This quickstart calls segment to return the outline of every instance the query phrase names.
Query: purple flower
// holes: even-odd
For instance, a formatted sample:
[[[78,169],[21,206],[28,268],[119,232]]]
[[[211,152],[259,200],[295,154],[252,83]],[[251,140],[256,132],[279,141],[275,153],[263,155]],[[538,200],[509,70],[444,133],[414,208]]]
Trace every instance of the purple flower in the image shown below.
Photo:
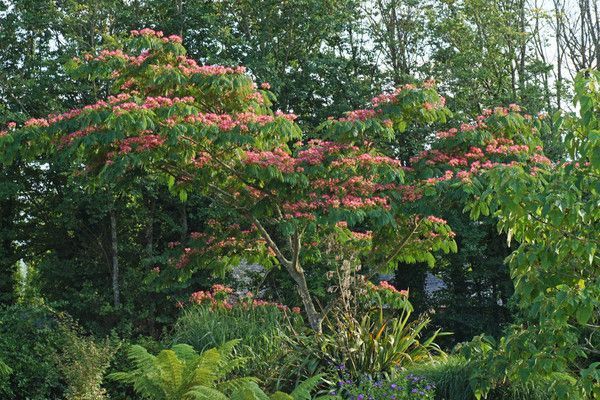
[[[397,387],[398,386],[394,383],[393,382],[390,386],[391,389],[396,389]]]
[[[411,393],[417,393],[418,391],[416,388],[414,389],[412,389]]]
[[[357,400],[364,400],[364,396],[363,394],[359,394],[357,397]]]

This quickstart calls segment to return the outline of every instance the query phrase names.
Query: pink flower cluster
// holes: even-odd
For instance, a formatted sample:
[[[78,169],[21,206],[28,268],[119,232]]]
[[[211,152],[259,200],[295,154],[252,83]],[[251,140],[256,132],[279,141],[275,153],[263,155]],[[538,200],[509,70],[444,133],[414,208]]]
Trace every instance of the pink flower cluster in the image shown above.
[[[31,126],[38,127],[48,127],[49,123],[47,119],[43,118],[32,118],[28,120],[24,123],[25,128],[26,127],[33,127]]]
[[[190,298],[190,302],[194,304],[209,304],[212,309],[221,309],[230,310],[235,307],[239,307],[243,309],[265,307],[274,307],[283,312],[287,312],[290,310],[288,306],[278,303],[254,298],[253,292],[248,292],[242,295],[238,296],[233,295],[234,290],[226,285],[216,284],[211,287],[210,291],[198,291],[191,294]],[[290,309],[293,313],[300,314],[301,311],[299,307],[294,307]]]
[[[435,224],[447,224],[447,221],[441,218],[434,216],[433,217],[432,215],[427,217],[427,220]]]
[[[357,231],[350,231],[351,234],[355,240],[368,241],[372,240],[373,236],[373,235],[372,231],[359,232]]]
[[[373,109],[359,109],[357,110],[350,111],[346,113],[346,117],[340,118],[337,120],[341,122],[352,121],[365,121],[363,120],[374,118],[379,112]]]
[[[34,118],[30,119],[23,124],[27,127],[31,126],[46,127],[62,121],[72,119],[80,115],[84,112],[98,110],[111,107],[116,111],[121,112],[137,109],[150,109],[160,107],[172,106],[179,103],[184,103],[188,104],[193,102],[194,98],[190,96],[181,98],[177,97],[172,98],[164,97],[147,97],[142,104],[131,101],[131,94],[126,93],[122,93],[115,96],[109,96],[106,100],[101,100],[93,104],[87,105],[79,109],[73,109],[61,114],[52,114],[45,118]]]
[[[193,103],[195,99],[193,97],[189,96],[181,98],[177,97],[172,98],[159,96],[160,97],[148,97],[144,99],[144,103],[140,104],[132,101],[128,102],[124,102],[114,106],[113,111],[118,115],[122,114],[129,111],[138,110],[144,110],[155,109],[165,107],[171,107],[177,104],[189,104]]]
[[[325,189],[333,193],[337,192],[341,195],[348,193],[352,193],[365,196],[371,195],[378,190],[384,190],[388,188],[375,182],[371,178],[367,178],[361,175],[353,176],[346,180],[343,180],[339,178],[319,179],[315,180],[312,184],[312,187],[316,189]]]
[[[408,297],[409,293],[408,290],[399,290],[397,289],[387,281],[382,281],[377,285],[370,285],[371,288],[376,291],[380,291],[381,290],[391,292],[400,295],[404,297]]]
[[[325,213],[332,209],[346,208],[352,210],[364,209],[377,207],[381,207],[385,209],[389,209],[388,199],[385,197],[375,196],[363,197],[351,194],[339,195],[341,194],[323,194],[309,193],[310,201],[302,200],[294,202],[283,203],[282,207],[285,212],[284,217],[289,219],[294,218],[300,218],[315,219],[313,212],[319,210]]]
[[[167,42],[182,43],[182,38],[177,35],[171,35],[167,37],[164,37],[164,33],[161,31],[156,31],[149,28],[145,28],[140,30],[133,30],[129,32],[133,37],[140,36],[162,38],[163,42]]]
[[[139,136],[129,137],[122,140],[118,142],[119,150],[119,154],[125,154],[129,153],[133,151],[137,152],[141,152],[149,150],[160,146],[164,143],[165,139],[159,135],[153,134],[147,134],[151,131],[145,131]]]
[[[371,101],[374,107],[376,107],[382,104],[395,102],[398,96],[404,91],[416,90],[416,86],[412,84],[406,84],[402,86],[397,88],[393,92],[389,93],[383,93],[375,97]]]
[[[85,129],[75,131],[71,133],[60,138],[60,140],[61,146],[68,145],[72,143],[76,138],[84,137],[98,130],[96,127],[90,126],[90,127],[83,128]]]
[[[196,124],[200,124],[208,126],[217,126],[222,131],[229,131],[233,129],[238,128],[243,131],[248,131],[250,124],[255,124],[261,126],[274,122],[276,118],[283,118],[292,121],[297,117],[292,114],[280,114],[275,116],[257,114],[250,112],[244,112],[233,115],[227,114],[205,113],[200,113],[186,116],[183,120],[185,123]],[[166,124],[172,126],[179,122],[175,119],[171,118],[166,121]]]
[[[402,195],[403,201],[408,202],[414,202],[420,200],[423,196],[422,190],[413,185],[399,185],[397,188]]]
[[[245,163],[251,165],[256,165],[263,168],[274,167],[283,173],[291,173],[296,171],[296,161],[288,152],[280,148],[273,151],[245,151]]]
[[[196,74],[206,76],[220,75],[237,74],[246,74],[246,68],[242,66],[234,67],[228,67],[220,65],[207,65],[201,66],[193,59],[182,56],[178,56],[178,63],[177,67],[184,75],[189,76]]]
[[[374,155],[368,153],[364,153],[356,157],[348,157],[333,161],[331,164],[332,167],[338,167],[342,166],[351,167],[359,165],[363,167],[374,165],[388,165],[395,168],[402,167],[401,161],[386,156]]]
[[[354,146],[349,146],[337,144],[333,142],[315,140],[311,140],[307,149],[300,150],[295,158],[283,149],[279,148],[272,151],[246,151],[245,163],[252,165],[257,165],[263,168],[273,166],[283,173],[304,172],[304,167],[312,165],[318,165],[324,162],[326,156],[338,153],[344,150],[359,150]]]
[[[296,158],[299,164],[317,165],[322,163],[327,155],[331,155],[339,153],[345,150],[353,150],[357,151],[359,147],[344,145],[329,141],[323,141],[314,139],[314,140],[309,141],[307,149],[299,151]]]
[[[194,165],[198,168],[202,168],[211,161],[212,158],[210,154],[205,152],[201,152],[197,154],[197,155],[192,161]]]
[[[105,62],[111,59],[120,59],[133,65],[139,66],[150,56],[150,52],[147,50],[142,51],[139,55],[135,56],[127,54],[120,49],[110,50],[104,49],[99,52],[97,56],[87,53],[83,56],[86,61],[96,61]],[[119,77],[119,72],[115,71],[113,78]]]
[[[549,165],[552,163],[550,159],[545,156],[541,154],[535,154],[531,159],[533,162],[541,164]]]

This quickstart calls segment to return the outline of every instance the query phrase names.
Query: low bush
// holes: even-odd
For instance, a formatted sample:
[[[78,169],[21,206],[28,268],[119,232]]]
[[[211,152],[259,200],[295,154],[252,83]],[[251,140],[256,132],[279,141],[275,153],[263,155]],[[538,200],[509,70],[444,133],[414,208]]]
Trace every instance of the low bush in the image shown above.
[[[57,312],[46,306],[40,305],[14,305],[0,309],[0,367],[0,398],[38,400],[56,399],[99,400],[104,399],[104,392],[101,386],[104,373],[116,349],[109,340],[99,342],[91,337],[83,335],[82,331],[67,315]]]
[[[441,400],[475,400],[476,398],[470,383],[470,378],[472,375],[472,367],[463,356],[453,355],[444,360],[437,360],[433,362],[413,366],[410,370],[413,374],[425,377],[425,379],[435,385],[436,389],[436,399]],[[544,400],[552,398],[548,385],[541,381],[539,385],[534,385],[512,384],[506,383],[498,384],[488,395],[487,399],[494,400]]]
[[[216,284],[209,292],[195,292],[191,298],[191,304],[185,307],[176,323],[170,340],[173,344],[186,343],[198,351],[220,346],[234,339],[240,339],[240,344],[236,348],[237,355],[253,360],[236,371],[239,376],[259,376],[264,386],[270,391],[283,390],[290,390],[306,378],[319,373],[321,358],[312,333],[307,331],[297,309],[290,309],[280,304],[255,299],[249,293],[236,297],[229,288]]]
[[[57,365],[62,377],[67,385],[65,396],[66,400],[102,400],[107,398],[105,389],[101,386],[105,374],[119,346],[108,338],[101,341],[96,340],[92,337],[82,335],[75,327],[71,329],[64,325],[59,325],[59,332],[63,335],[62,352],[57,357]]]
[[[0,398],[13,399],[45,400],[63,397],[67,386],[56,366],[56,359],[62,348],[63,340],[59,327],[61,317],[48,307],[42,306],[36,306],[15,305],[0,309],[0,357],[12,372],[4,379],[0,379]]]
[[[132,370],[127,372],[119,372],[111,374],[109,378],[128,383],[133,385],[136,392],[144,398],[155,400],[178,400],[211,399],[215,400],[242,399],[268,400],[269,398],[257,383],[257,379],[253,377],[244,377],[230,378],[232,372],[239,368],[245,363],[246,359],[233,355],[234,349],[239,341],[235,340],[226,343],[217,348],[211,348],[199,354],[191,346],[184,344],[178,344],[167,350],[163,350],[156,356],[149,353],[140,345],[131,346],[129,350],[129,357],[136,367]],[[321,380],[321,376],[315,376],[302,383],[290,394],[279,392],[274,393],[270,398],[276,400],[296,400],[311,399],[311,392]]]
[[[427,317],[411,318],[413,309],[408,299],[408,292],[399,291],[385,281],[378,286],[368,283],[363,296],[356,299],[357,306],[334,313],[327,327],[330,333],[323,335],[320,339],[325,357],[335,365],[345,365],[347,372],[352,376],[357,377],[366,374],[388,373],[398,368],[409,366],[415,363],[431,361],[435,356],[442,356],[446,355],[435,342],[441,332],[437,331],[425,338],[424,332],[430,321]]]

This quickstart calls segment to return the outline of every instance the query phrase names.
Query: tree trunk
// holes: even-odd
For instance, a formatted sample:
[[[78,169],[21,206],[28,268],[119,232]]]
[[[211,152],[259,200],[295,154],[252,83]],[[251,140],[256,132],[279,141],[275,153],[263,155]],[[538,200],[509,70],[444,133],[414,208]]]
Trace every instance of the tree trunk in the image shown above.
[[[149,219],[147,223],[145,235],[146,243],[146,251],[147,257],[152,257],[153,253],[154,220],[154,216],[155,210],[156,200],[152,197],[149,209]]]
[[[111,209],[110,214],[111,247],[112,265],[112,279],[113,297],[113,301],[115,308],[120,308],[121,304],[120,294],[119,277],[118,249],[116,217],[114,209]]]
[[[296,283],[298,293],[301,298],[308,320],[309,324],[314,331],[318,333],[322,333],[322,328],[323,316],[317,311],[313,302],[312,297],[308,288],[304,271],[300,268],[295,269],[292,267],[287,269]]]
[[[562,101],[561,97],[562,91],[562,48],[562,18],[561,14],[562,10],[560,6],[560,0],[554,0],[554,4],[555,22],[556,26],[555,30],[555,34],[557,57],[557,62],[556,69],[557,73],[556,80],[556,106],[560,110]]]

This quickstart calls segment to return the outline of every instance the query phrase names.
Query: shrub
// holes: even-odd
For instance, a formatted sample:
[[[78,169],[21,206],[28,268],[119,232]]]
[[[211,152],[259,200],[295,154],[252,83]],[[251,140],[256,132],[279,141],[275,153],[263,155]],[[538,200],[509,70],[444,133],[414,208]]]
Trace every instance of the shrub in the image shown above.
[[[147,349],[151,353],[158,353],[166,346],[152,337],[144,336],[140,336],[133,339],[122,340],[119,347],[108,368],[105,375],[108,375],[115,372],[129,370],[134,368],[134,364],[128,357],[130,347],[135,344],[139,345]],[[134,400],[138,398],[131,386],[125,383],[111,379],[104,379],[102,387],[106,389],[106,394],[109,399],[128,400]]]
[[[282,305],[254,299],[247,294],[237,297],[230,293],[228,288],[219,285],[208,292],[197,292],[192,295],[193,304],[185,308],[176,323],[171,339],[173,343],[188,343],[197,351],[220,346],[229,341],[238,338],[242,341],[236,348],[237,354],[253,360],[240,368],[237,374],[259,376],[265,387],[272,391],[279,390],[290,390],[302,380],[319,372],[320,357],[316,354],[317,350],[313,335],[305,329],[301,316]]]
[[[105,371],[116,350],[108,340],[98,342],[92,338],[84,336],[75,322],[65,314],[58,313],[50,308],[42,305],[15,305],[0,310],[0,398],[38,400],[65,398],[71,400],[100,400],[105,395],[100,386]]]
[[[436,389],[436,399],[443,400],[475,400],[476,398],[470,383],[473,366],[462,356],[453,355],[444,360],[437,360],[433,362],[414,366],[410,369],[411,373],[424,377],[435,385]],[[510,384],[506,383],[499,385],[488,394],[488,399],[497,400],[544,400],[552,397],[549,392],[549,385],[545,382],[541,382],[536,385]]]
[[[0,397],[9,399],[18,398],[33,400],[44,400],[58,398],[62,398],[66,387],[66,382],[62,379],[56,367],[56,358],[62,349],[63,338],[58,329],[61,317],[48,307],[41,306],[15,305],[0,309],[0,358],[13,371],[6,379],[0,379]]]
[[[76,329],[70,329],[63,324],[58,330],[63,336],[64,341],[61,354],[57,356],[57,364],[62,376],[66,382],[67,388],[65,396],[66,400],[101,400],[107,398],[105,389],[101,387],[104,375],[119,346],[114,344],[108,339],[98,341],[91,337],[80,335]]]
[[[430,322],[429,318],[422,317],[409,321],[413,310],[408,298],[408,292],[397,290],[385,281],[378,286],[368,284],[363,297],[359,296],[356,301],[359,306],[344,310],[335,315],[329,326],[330,334],[323,335],[321,339],[325,356],[336,365],[344,364],[349,374],[355,377],[367,374],[390,372],[396,368],[408,366],[415,363],[429,361],[436,355],[446,355],[434,341],[441,333],[437,331],[427,338],[422,340],[424,330]]]
[[[198,354],[191,346],[184,344],[175,345],[169,350],[163,350],[156,356],[152,355],[143,347],[136,345],[130,347],[129,356],[135,365],[135,369],[128,372],[120,372],[109,375],[110,378],[132,384],[135,391],[143,397],[155,400],[211,399],[215,400],[240,399],[268,399],[267,394],[257,385],[257,379],[252,377],[244,377],[228,379],[232,371],[240,367],[247,360],[233,355],[234,348],[239,341],[235,340],[227,342],[218,348],[213,348]],[[292,400],[311,399],[310,392],[320,382],[321,376],[315,376],[300,385],[289,395],[282,392],[275,393],[271,398],[279,400]]]

